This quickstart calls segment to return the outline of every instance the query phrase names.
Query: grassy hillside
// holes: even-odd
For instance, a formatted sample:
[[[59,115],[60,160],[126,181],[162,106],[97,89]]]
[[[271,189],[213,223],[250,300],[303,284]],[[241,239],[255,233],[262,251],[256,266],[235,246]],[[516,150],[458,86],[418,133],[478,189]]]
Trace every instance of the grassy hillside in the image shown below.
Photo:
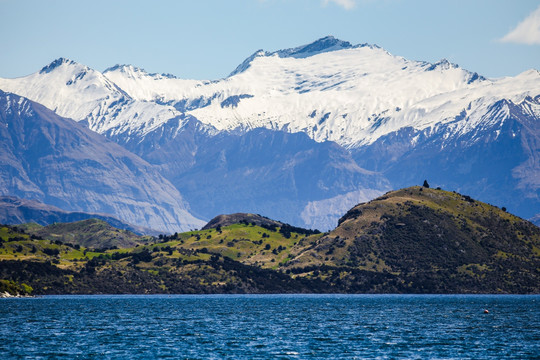
[[[56,223],[46,226],[38,225],[34,223],[19,225],[18,227],[27,233],[41,238],[54,241],[58,240],[64,243],[69,243],[82,246],[89,248],[102,249],[112,248],[116,247],[121,248],[128,248],[151,241],[152,237],[148,236],[140,236],[126,230],[121,230],[114,227],[102,220],[98,219],[90,219],[68,223]]]
[[[316,245],[290,261],[287,267],[296,269],[330,266],[338,269],[319,276],[339,275],[340,281],[348,280],[352,284],[356,281],[347,274],[348,269],[363,270],[390,276],[391,282],[379,286],[399,292],[538,292],[540,288],[540,229],[533,224],[493,206],[474,200],[467,196],[447,191],[417,187],[413,187],[391,192],[366,204],[357,205],[341,218],[337,228],[317,241]]]
[[[314,244],[316,240],[323,235],[317,231],[311,231],[293,227],[283,224],[279,227],[272,225],[263,224],[263,226],[255,225],[255,222],[250,223],[243,219],[238,223],[223,227],[209,228],[199,231],[190,232],[163,238],[164,245],[174,247],[203,251],[224,256],[248,265],[254,265],[259,267],[277,269]]]
[[[63,243],[59,240],[43,240],[25,233],[16,227],[4,226],[0,228],[0,278],[14,282],[18,286],[27,286],[34,289],[34,294],[76,293],[243,293],[319,292],[325,291],[324,283],[306,278],[295,279],[286,274],[270,269],[279,267],[278,261],[287,257],[288,249],[302,238],[298,233],[280,234],[279,229],[271,230],[251,225],[236,224],[222,229],[211,229],[155,238],[156,242],[127,249],[92,250],[83,246]]]
[[[497,208],[456,193],[419,187],[414,187],[388,193],[368,203],[358,205],[344,215],[336,229],[326,234],[293,227],[251,214],[222,215],[203,230],[153,238],[133,238],[135,246],[128,248],[110,248],[122,233],[96,221],[53,225],[44,233],[41,227],[28,225],[23,229],[6,226],[0,227],[0,278],[21,289],[33,289],[34,294],[55,293],[191,293],[296,292],[433,293],[540,293],[540,229],[534,225]],[[93,235],[101,238],[98,246],[88,239]]]

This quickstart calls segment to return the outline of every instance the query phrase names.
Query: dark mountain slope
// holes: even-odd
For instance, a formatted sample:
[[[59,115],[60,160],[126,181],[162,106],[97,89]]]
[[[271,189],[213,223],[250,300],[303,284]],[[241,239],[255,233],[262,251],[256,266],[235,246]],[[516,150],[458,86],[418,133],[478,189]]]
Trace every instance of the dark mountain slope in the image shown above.
[[[383,291],[412,292],[523,292],[528,293],[540,291],[540,229],[533,224],[492,206],[456,193],[419,187],[413,187],[389,193],[368,203],[357,205],[340,219],[340,226],[316,242],[313,248],[299,254],[287,264],[288,269],[327,266],[336,268],[330,273],[345,276],[348,288],[355,288],[354,276],[347,277],[347,269],[363,270],[390,276],[389,283],[378,284]]]
[[[187,212],[187,206],[178,191],[149,164],[120,146],[91,131],[80,124],[68,119],[62,118],[43,106],[16,95],[0,91],[0,194],[36,200],[68,210],[111,214],[130,223],[167,232],[173,232],[198,227],[203,224]]]
[[[256,129],[243,134],[225,133],[211,136],[212,130],[191,117],[181,131],[174,131],[178,119],[173,120],[147,135],[144,142],[126,138],[115,138],[119,143],[161,169],[161,173],[174,184],[190,204],[193,211],[201,217],[211,218],[218,214],[240,212],[264,214],[274,219],[305,227],[333,228],[341,213],[349,207],[343,208],[340,214],[332,214],[333,218],[324,224],[308,223],[301,215],[308,203],[364,189],[374,192],[388,189],[388,182],[380,173],[363,170],[345,149],[333,142],[318,143],[302,133],[289,133],[264,129]]]

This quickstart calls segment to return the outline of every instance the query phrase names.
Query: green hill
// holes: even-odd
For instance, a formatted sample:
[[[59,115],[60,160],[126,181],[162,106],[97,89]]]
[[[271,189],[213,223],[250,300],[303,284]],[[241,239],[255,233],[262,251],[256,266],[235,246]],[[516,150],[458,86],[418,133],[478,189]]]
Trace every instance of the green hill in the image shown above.
[[[25,224],[17,226],[29,234],[45,239],[54,241],[58,240],[64,243],[69,243],[95,249],[120,248],[129,248],[150,241],[151,236],[139,236],[129,231],[116,228],[102,220],[93,218],[85,220],[67,223],[56,223],[46,226],[42,226],[35,224]]]
[[[13,283],[20,288],[33,288],[33,294],[160,293],[275,293],[324,292],[324,285],[321,281],[304,278],[295,279],[284,273],[269,268],[278,266],[272,251],[267,249],[267,244],[278,248],[298,241],[297,233],[283,235],[277,231],[271,231],[251,225],[240,224],[220,229],[212,229],[155,238],[157,242],[126,249],[90,249],[80,245],[66,244],[58,240],[45,240],[26,233],[22,229],[12,226],[0,226],[0,278]]]
[[[348,289],[360,283],[348,270],[362,270],[383,275],[388,278],[374,288],[378,291],[413,292],[522,292],[527,293],[540,291],[540,229],[531,223],[495,207],[456,193],[420,187],[414,187],[388,193],[368,203],[357,205],[342,217],[337,228],[318,240],[315,246],[290,261],[287,268],[297,270],[323,266],[336,268],[322,273],[318,277],[334,278]]]
[[[282,223],[257,214],[243,213],[236,213],[234,214],[229,214],[219,215],[214,218],[207,223],[202,229],[203,230],[227,226],[237,224],[251,224],[267,228],[271,228],[280,227],[285,224]]]
[[[35,294],[58,293],[235,293],[318,292],[381,293],[540,293],[540,228],[500,209],[453,192],[419,187],[412,187],[388,193],[368,203],[357,205],[342,217],[337,228],[326,234],[294,227],[253,214],[224,215],[212,220],[203,230],[146,239],[135,237],[130,248],[120,248],[118,238],[122,233],[97,221],[52,225],[49,229],[26,225],[26,233],[20,228],[5,226],[0,228],[0,278],[19,288],[32,288]],[[92,242],[91,235],[101,237],[98,243]]]

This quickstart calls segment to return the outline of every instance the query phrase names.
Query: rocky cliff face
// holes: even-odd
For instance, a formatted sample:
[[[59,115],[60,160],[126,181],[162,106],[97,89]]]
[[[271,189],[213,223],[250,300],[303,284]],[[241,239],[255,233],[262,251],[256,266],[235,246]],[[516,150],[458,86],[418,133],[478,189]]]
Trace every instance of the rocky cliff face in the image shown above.
[[[159,143],[148,156],[140,152],[148,161],[163,165],[164,173],[186,198],[197,213],[209,218],[221,213],[245,212],[261,214],[288,223],[326,230],[334,227],[340,215],[356,202],[329,213],[318,208],[326,217],[312,218],[308,216],[304,219],[301,215],[310,202],[331,199],[341,194],[363,192],[377,195],[389,188],[388,182],[380,173],[367,171],[359,166],[347,151],[333,142],[318,143],[302,133],[291,134],[263,129],[256,129],[242,134],[223,133],[210,137],[185,133],[190,139],[183,141],[186,136],[180,135],[171,141]],[[187,143],[194,144],[188,150],[183,146]],[[177,154],[172,162],[170,154]]]
[[[189,213],[187,206],[179,192],[148,163],[123,148],[73,121],[59,116],[42,106],[19,96],[0,91],[0,184],[0,194],[13,195],[23,198],[34,199],[68,210],[111,214],[130,223],[163,231],[172,232],[201,227],[203,223]]]

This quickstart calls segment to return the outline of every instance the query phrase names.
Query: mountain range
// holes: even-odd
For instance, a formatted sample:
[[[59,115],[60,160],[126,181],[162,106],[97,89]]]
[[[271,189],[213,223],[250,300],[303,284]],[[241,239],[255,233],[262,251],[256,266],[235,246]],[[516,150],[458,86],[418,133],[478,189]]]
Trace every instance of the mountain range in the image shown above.
[[[42,161],[11,169],[2,163],[2,177],[14,184],[0,188],[2,194],[34,199],[69,210],[109,213],[123,220],[147,227],[172,232],[202,225],[201,219],[209,219],[220,213],[245,212],[258,213],[295,225],[325,230],[333,228],[342,214],[357,203],[367,201],[393,188],[405,187],[427,179],[434,185],[455,190],[508,209],[527,219],[540,214],[540,162],[539,158],[540,72],[532,69],[514,77],[489,79],[444,60],[434,63],[408,60],[391,54],[379,46],[366,44],[355,45],[329,36],[300,47],[270,52],[259,50],[245,60],[226,78],[214,81],[181,79],[165,74],[151,74],[131,65],[117,65],[101,72],[64,58],[57,59],[36,73],[18,79],[0,79],[1,96],[12,100],[4,100],[4,113],[20,113],[19,103],[44,105],[65,123],[69,117],[79,123],[77,129],[87,128],[109,146],[115,145],[121,159],[131,159],[131,175],[159,179],[161,191],[148,186],[147,181],[136,181],[139,193],[129,186],[114,188],[116,206],[105,207],[106,193],[84,194],[66,185],[77,177],[83,184],[96,181],[86,174],[94,171],[64,174],[55,189],[29,177],[32,172],[41,172]],[[164,210],[154,209],[152,216],[168,219],[163,221],[144,219],[147,210],[131,209],[130,199],[138,199],[134,192],[148,197],[139,201],[155,204],[149,197],[165,193],[156,203],[168,203]],[[19,158],[7,144],[4,157]],[[71,131],[73,144],[78,144],[79,132]],[[88,164],[76,159],[80,170]],[[16,124],[15,120],[6,117],[6,122]],[[19,138],[23,147],[28,138]],[[50,149],[61,148],[55,142]]]

